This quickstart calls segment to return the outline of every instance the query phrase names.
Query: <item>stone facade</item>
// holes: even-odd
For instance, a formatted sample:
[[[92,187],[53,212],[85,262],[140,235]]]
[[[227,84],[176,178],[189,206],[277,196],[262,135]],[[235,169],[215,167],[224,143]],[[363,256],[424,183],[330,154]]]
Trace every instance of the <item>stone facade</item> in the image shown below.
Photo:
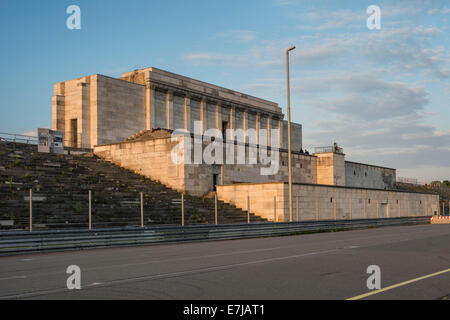
[[[323,153],[318,153],[314,154],[317,158],[317,184],[333,185],[346,186],[345,161],[345,155],[341,153],[333,152],[325,152]]]
[[[345,161],[345,176],[346,186],[353,187],[373,188],[377,189],[394,190],[396,187],[396,171],[395,169],[376,166],[358,163],[349,161]]]
[[[293,187],[293,221],[313,220],[357,219],[370,218],[382,218],[416,216],[432,216],[439,212],[439,195],[359,188],[336,186],[301,184],[295,183]],[[248,210],[248,201],[250,198],[250,212],[272,221],[289,221],[288,183],[279,182],[269,183],[223,185],[217,186],[217,194],[219,199],[244,210]]]
[[[96,145],[122,141],[131,135],[141,130],[150,130],[155,128],[184,129],[193,132],[195,120],[200,123],[201,134],[205,134],[207,129],[230,130],[230,140],[234,129],[241,129],[245,132],[250,129],[256,131],[256,143],[277,147],[287,148],[287,123],[283,120],[284,116],[278,104],[231,90],[155,68],[147,68],[126,73],[119,79],[96,75],[84,77],[55,84],[52,102],[52,129],[63,131],[66,138],[65,145],[88,148],[92,148]],[[302,138],[301,125],[293,123],[291,127],[293,150],[300,151]],[[276,130],[276,141],[270,135],[270,131],[264,134],[260,129]]]
[[[52,102],[52,129],[64,132],[66,146],[93,148],[96,155],[162,183],[178,191],[200,196],[216,189],[219,199],[245,209],[249,198],[251,212],[272,220],[287,221],[288,142],[287,133],[287,123],[280,107],[275,103],[155,68],[147,68],[126,73],[119,79],[98,75],[93,75],[55,84]],[[302,125],[291,123],[292,149],[292,176],[294,196],[294,220],[370,218],[415,215],[433,215],[437,210],[437,198],[433,195],[415,194],[395,191],[395,169],[386,168],[346,161],[344,151],[336,145],[322,148],[312,155],[302,150]],[[199,148],[200,160],[194,156],[195,147]],[[203,154],[208,154],[214,159],[206,160]],[[269,168],[276,168],[270,173],[262,173]]]
[[[211,138],[189,134],[173,136],[171,130],[155,129],[151,131],[144,131],[125,141],[117,143],[94,146],[94,153],[98,156],[138,173],[159,181],[176,190],[199,196],[203,195],[213,190],[215,185],[248,182],[261,182],[288,181],[288,163],[287,150],[273,147],[267,147],[235,141],[224,141],[219,138],[215,141],[222,142],[222,159],[213,163],[205,163],[204,158],[196,159],[194,155],[195,139],[199,139],[201,147],[201,153],[202,157],[211,143]],[[294,151],[292,163],[294,182],[316,183],[316,160],[314,156]],[[267,175],[261,173],[261,168],[269,168],[271,164],[262,165],[260,151],[268,158],[274,153],[278,152],[278,159],[272,164],[278,168],[274,174]],[[248,158],[252,155],[256,155],[256,161],[252,164]],[[192,146],[188,153],[185,144]],[[232,155],[231,161],[227,160],[228,154]],[[182,159],[182,163],[176,164],[178,159]],[[244,158],[238,158],[239,154],[243,154]],[[178,151],[172,152],[176,146]],[[173,154],[177,157],[174,162]]]
[[[93,75],[55,84],[54,89],[54,96],[52,100],[53,130],[58,130],[64,132],[65,140],[65,146],[84,148],[90,148],[94,145],[120,141],[125,139],[145,127],[145,91],[142,86],[125,81],[98,75]]]

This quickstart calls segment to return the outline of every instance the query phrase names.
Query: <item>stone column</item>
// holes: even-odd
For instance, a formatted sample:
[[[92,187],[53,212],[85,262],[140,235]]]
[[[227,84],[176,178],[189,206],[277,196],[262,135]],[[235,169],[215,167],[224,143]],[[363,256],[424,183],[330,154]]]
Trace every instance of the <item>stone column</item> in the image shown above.
[[[146,100],[145,104],[146,122],[146,130],[150,130],[154,128],[155,128],[156,123],[155,114],[155,86],[151,84],[150,80],[146,78]]]
[[[65,97],[61,95],[54,95],[52,98],[52,129],[54,130],[58,130],[64,132],[65,130]]]
[[[190,123],[190,96],[188,95],[186,95],[184,99],[184,128],[189,131],[191,130]]]
[[[233,138],[235,123],[235,108],[234,106],[230,106],[229,124],[230,134],[229,139],[232,140]]]
[[[220,102],[218,102],[216,103],[215,118],[215,125],[217,130],[221,131],[223,130],[222,125],[222,119],[221,106]]]
[[[248,109],[244,109],[246,110],[243,113],[243,131],[245,136],[244,137],[244,142],[247,143],[248,143],[247,128],[248,130]]]
[[[168,90],[166,94],[166,125],[167,129],[175,129],[174,126],[173,104],[173,92],[170,90]]]
[[[282,120],[278,120],[278,132],[279,136],[278,141],[278,147],[281,148],[283,147],[283,133],[282,124]]]
[[[259,139],[259,135],[260,123],[259,125],[260,118],[260,114],[258,111],[256,114],[255,120],[256,119],[255,129],[256,133],[256,143],[258,146],[260,142]]]
[[[205,131],[207,127],[207,109],[206,98],[202,98],[200,106],[200,116],[201,126],[201,130],[202,136]]]

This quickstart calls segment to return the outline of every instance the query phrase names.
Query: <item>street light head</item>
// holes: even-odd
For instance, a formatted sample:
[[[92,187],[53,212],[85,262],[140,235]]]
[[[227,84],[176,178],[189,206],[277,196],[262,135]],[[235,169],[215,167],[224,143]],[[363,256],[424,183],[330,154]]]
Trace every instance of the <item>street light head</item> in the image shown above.
[[[295,49],[296,47],[295,46],[291,46],[291,47],[287,49],[287,53],[288,52]]]

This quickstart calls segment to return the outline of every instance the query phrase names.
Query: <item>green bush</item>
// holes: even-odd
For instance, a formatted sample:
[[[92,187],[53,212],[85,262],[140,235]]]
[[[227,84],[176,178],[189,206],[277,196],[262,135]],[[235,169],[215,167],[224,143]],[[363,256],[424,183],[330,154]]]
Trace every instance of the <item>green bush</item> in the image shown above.
[[[81,214],[82,210],[82,203],[79,201],[75,203],[75,211],[77,214]]]

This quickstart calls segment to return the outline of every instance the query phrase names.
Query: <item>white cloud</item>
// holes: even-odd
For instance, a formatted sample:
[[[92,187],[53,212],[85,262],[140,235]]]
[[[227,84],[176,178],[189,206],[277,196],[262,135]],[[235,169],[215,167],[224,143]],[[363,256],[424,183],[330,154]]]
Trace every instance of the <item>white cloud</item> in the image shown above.
[[[444,7],[445,8],[437,9],[430,9],[428,12],[428,14],[432,15],[437,14],[449,14],[450,12],[450,8]]]
[[[257,32],[249,30],[235,30],[231,29],[220,33],[216,36],[219,38],[227,39],[232,41],[243,42],[250,42],[256,39],[258,34]]]

